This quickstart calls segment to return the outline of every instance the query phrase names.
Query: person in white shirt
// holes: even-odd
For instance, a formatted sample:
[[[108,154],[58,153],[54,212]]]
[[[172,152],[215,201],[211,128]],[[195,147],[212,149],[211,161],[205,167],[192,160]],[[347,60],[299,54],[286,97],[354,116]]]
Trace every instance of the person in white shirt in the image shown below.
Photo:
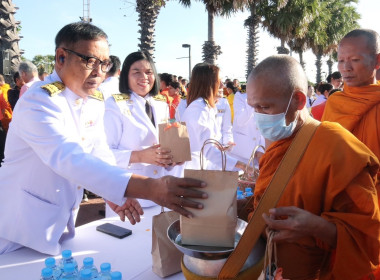
[[[131,173],[114,165],[115,159],[107,144],[103,124],[104,105],[102,95],[97,89],[111,66],[107,36],[101,29],[87,22],[79,22],[66,25],[56,35],[55,70],[43,83],[43,87],[34,86],[19,100],[14,112],[5,149],[5,160],[0,172],[0,255],[25,246],[46,254],[56,255],[60,253],[62,241],[75,236],[75,220],[82,197],[84,188],[102,196],[123,219],[127,217],[132,223],[138,222],[143,211],[137,201],[131,198],[146,198],[185,215],[192,215],[186,208],[202,208],[202,204],[195,202],[187,198],[204,198],[208,196],[197,190],[186,188],[203,186],[201,182],[189,179],[182,179],[167,176],[161,179],[154,179]]]
[[[99,87],[99,89],[102,93],[105,101],[106,100],[113,94],[116,94],[120,92],[119,89],[119,80],[121,63],[119,58],[117,56],[111,55],[110,56],[110,61],[112,62],[112,66],[110,70],[106,73],[106,77]]]
[[[220,83],[219,70],[217,66],[204,63],[199,63],[193,69],[189,92],[187,98],[188,105],[181,120],[186,123],[189,135],[192,158],[192,161],[185,163],[185,168],[196,169],[200,169],[200,152],[205,141],[209,139],[213,139],[222,142],[222,135],[220,127],[217,121],[217,113],[216,99],[218,92]],[[205,159],[203,168],[211,170],[221,170],[222,166],[222,159],[221,154],[217,147],[213,145],[206,145],[204,151],[203,155]],[[234,158],[227,155],[226,160],[226,170],[230,171],[238,169],[245,170],[246,165]]]
[[[232,130],[235,145],[231,148],[233,149],[227,153],[245,163],[248,163],[249,160],[253,151],[257,146],[261,146],[265,147],[265,140],[258,129],[254,117],[254,111],[252,107],[248,105],[247,100],[247,93],[236,92],[235,94],[233,106],[234,108],[234,118]],[[264,150],[259,149],[256,158],[257,160]],[[258,161],[256,160],[255,164],[258,165]]]
[[[159,95],[159,79],[153,61],[146,52],[135,52],[128,55],[123,64],[120,77],[120,94],[115,94],[106,101],[106,110],[104,118],[105,131],[107,136],[107,141],[116,159],[117,165],[130,172],[146,176],[152,178],[159,178],[165,175],[165,167],[167,168],[173,164],[170,150],[160,148],[158,136],[158,124],[167,122],[169,118],[169,111],[165,96]],[[138,200],[143,207],[148,207],[156,205],[154,202],[147,200]],[[106,207],[106,215],[109,216],[110,211]],[[147,109],[151,110],[151,116],[148,115]]]
[[[21,87],[19,97],[21,97],[34,83],[39,82],[41,81],[38,76],[38,72],[37,68],[31,61],[25,60],[20,63],[19,66],[18,70],[20,74],[20,76],[24,82],[25,84]]]

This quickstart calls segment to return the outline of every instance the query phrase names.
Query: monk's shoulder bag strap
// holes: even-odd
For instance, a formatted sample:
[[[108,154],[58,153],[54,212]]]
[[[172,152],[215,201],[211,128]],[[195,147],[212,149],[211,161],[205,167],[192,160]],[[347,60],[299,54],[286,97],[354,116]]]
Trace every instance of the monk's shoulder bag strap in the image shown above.
[[[300,130],[297,134],[286,152],[261,199],[250,220],[240,240],[235,249],[231,254],[222,268],[218,276],[218,279],[234,279],[243,266],[250,253],[266,226],[265,222],[261,215],[264,213],[268,213],[268,210],[276,206],[283,192],[306,149],[320,122],[308,117]]]

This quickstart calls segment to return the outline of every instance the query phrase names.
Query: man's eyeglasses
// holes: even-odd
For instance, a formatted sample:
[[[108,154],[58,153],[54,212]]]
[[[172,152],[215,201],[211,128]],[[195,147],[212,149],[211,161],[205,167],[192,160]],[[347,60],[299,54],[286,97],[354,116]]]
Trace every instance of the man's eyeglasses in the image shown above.
[[[85,61],[86,61],[86,67],[91,70],[96,69],[100,64],[101,66],[101,70],[105,73],[109,71],[113,65],[114,64],[110,61],[109,60],[103,61],[95,57],[87,56],[66,48],[61,48],[64,50],[68,52],[76,55]]]

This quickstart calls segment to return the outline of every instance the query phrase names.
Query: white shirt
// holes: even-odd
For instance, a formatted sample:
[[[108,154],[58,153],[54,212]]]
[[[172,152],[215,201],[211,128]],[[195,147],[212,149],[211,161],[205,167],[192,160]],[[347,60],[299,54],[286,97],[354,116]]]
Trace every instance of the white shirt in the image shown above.
[[[247,100],[247,94],[245,93],[236,92],[233,105],[234,109],[234,120],[232,129],[234,142],[236,144],[229,153],[236,158],[243,162],[247,163],[252,153],[256,146],[261,145],[265,147],[265,140],[257,127],[254,118],[254,109],[248,105]]]
[[[33,87],[25,93],[16,106],[8,134],[8,139],[5,150],[5,163],[0,169],[0,231],[0,237],[44,253],[55,255],[61,251],[60,242],[66,238],[74,237],[76,216],[83,194],[83,187],[121,206],[125,201],[124,194],[130,178],[131,174],[120,168],[108,164],[115,163],[113,155],[107,146],[103,124],[104,102],[90,97],[83,99],[66,87],[61,93],[51,96],[42,87]],[[59,76],[55,72],[41,83],[45,84],[60,80]]]
[[[185,168],[192,169],[200,169],[200,152],[205,141],[209,139],[214,139],[221,142],[222,138],[222,135],[220,127],[216,119],[217,113],[217,107],[213,108],[206,104],[206,103],[202,98],[198,98],[189,105],[184,112],[182,120],[186,123],[189,135],[192,161],[185,163]],[[210,143],[204,147],[204,169],[213,170],[222,170],[222,159],[220,150]],[[227,171],[235,170],[235,166],[237,162],[236,159],[227,155],[226,168]]]
[[[222,136],[221,143],[225,145],[229,143],[234,141],[233,138],[232,130],[231,115],[231,111],[230,106],[227,99],[225,98],[219,98],[216,103],[217,111],[216,120],[221,130]]]
[[[99,86],[99,90],[103,93],[104,99],[105,100],[107,100],[112,94],[116,94],[119,93],[119,77],[113,76],[111,76],[104,80],[102,84]]]
[[[311,107],[314,107],[322,103],[326,102],[327,99],[326,98],[322,93],[321,95],[317,95],[317,97],[313,103]]]
[[[133,151],[138,151],[159,143],[158,130],[158,124],[167,122],[169,118],[169,109],[164,97],[159,100],[148,95],[144,98],[133,92],[129,99],[117,101],[113,96],[106,101],[106,110],[104,118],[104,123],[108,144],[112,151],[116,159],[117,165],[129,172],[138,174],[154,178],[159,178],[165,175],[165,168],[151,164],[141,163],[130,163],[130,158]],[[151,106],[156,126],[154,126],[145,111],[145,103],[147,99]],[[141,205],[145,207],[157,205],[150,201],[139,200]]]

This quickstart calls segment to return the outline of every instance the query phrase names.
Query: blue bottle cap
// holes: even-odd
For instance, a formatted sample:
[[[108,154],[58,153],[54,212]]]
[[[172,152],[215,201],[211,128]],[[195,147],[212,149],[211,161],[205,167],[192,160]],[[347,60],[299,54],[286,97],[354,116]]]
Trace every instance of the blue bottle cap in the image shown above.
[[[50,268],[43,268],[41,272],[42,277],[51,277],[53,274],[53,270]]]
[[[45,259],[45,263],[46,267],[52,268],[51,267],[55,266],[56,262],[55,258],[51,257]]]
[[[111,273],[111,280],[122,280],[122,276],[121,272],[117,271],[115,271]]]
[[[83,263],[85,267],[89,267],[93,266],[94,260],[92,257],[85,257],[87,258],[83,259]]]
[[[102,272],[105,271],[110,271],[111,269],[111,264],[109,263],[102,263],[100,266],[100,268]]]
[[[73,272],[75,269],[75,265],[72,263],[68,263],[64,265],[64,271],[67,272]]]
[[[84,269],[83,271],[82,269],[80,275],[81,279],[91,279],[92,277],[92,271],[89,269]]]
[[[62,257],[65,258],[70,258],[72,255],[72,251],[70,250],[66,250],[62,251]]]
[[[252,188],[250,187],[246,187],[245,190],[247,192],[252,192]]]

